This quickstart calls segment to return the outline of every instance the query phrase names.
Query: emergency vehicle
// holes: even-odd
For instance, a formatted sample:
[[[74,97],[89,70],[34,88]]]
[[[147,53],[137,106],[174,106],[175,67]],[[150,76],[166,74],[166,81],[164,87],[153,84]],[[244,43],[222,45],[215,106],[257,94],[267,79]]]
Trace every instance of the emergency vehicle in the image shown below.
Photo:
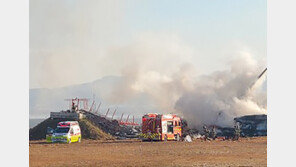
[[[181,118],[174,114],[156,114],[148,113],[150,114],[145,114],[142,118],[142,132],[139,137],[143,140],[150,140],[161,141],[174,140],[179,141],[181,140],[182,132],[182,127]]]
[[[52,131],[52,134],[48,133],[46,138],[48,142],[63,142],[68,143],[77,142],[81,142],[81,132],[79,124],[77,121],[65,121],[63,122],[59,122],[56,129]]]

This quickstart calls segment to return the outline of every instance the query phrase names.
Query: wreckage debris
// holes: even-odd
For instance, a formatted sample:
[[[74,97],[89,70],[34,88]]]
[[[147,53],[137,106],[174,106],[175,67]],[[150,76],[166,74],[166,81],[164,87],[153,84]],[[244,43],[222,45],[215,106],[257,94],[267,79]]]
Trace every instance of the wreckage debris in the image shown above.
[[[267,115],[263,114],[261,115],[250,115],[234,118],[234,121],[240,125],[241,132],[241,136],[249,137],[256,136],[267,136]]]
[[[222,127],[216,126],[217,128],[217,136],[220,137],[225,137],[225,139],[230,139],[234,138],[236,133],[237,133],[236,130],[235,126],[238,126],[239,130],[240,136],[245,137],[265,136],[267,136],[267,115],[263,114],[261,115],[250,115],[239,117],[234,118],[234,121],[236,125],[233,127]]]
[[[183,129],[183,138],[185,138],[188,134],[193,140],[200,139],[212,139],[223,140],[234,139],[240,137],[250,137],[263,136],[267,136],[267,115],[262,114],[264,115],[250,115],[239,117],[234,118],[234,122],[235,126],[233,127],[222,127],[214,125],[209,126],[207,130],[207,128],[201,131],[197,129],[190,129],[186,124]],[[236,124],[238,127],[238,129],[235,128]],[[184,122],[186,122],[185,119]],[[214,127],[214,132],[213,130]]]
[[[185,142],[192,142],[192,139],[188,134],[184,139]]]

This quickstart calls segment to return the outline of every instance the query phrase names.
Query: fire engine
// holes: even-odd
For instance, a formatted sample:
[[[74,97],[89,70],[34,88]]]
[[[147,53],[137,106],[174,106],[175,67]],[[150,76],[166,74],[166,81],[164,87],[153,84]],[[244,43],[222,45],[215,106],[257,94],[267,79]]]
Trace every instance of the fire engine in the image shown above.
[[[161,141],[174,140],[179,141],[181,140],[182,132],[182,127],[181,118],[174,114],[156,114],[148,113],[150,114],[145,114],[142,118],[142,132],[140,136],[142,140],[147,140],[152,141],[150,140]]]

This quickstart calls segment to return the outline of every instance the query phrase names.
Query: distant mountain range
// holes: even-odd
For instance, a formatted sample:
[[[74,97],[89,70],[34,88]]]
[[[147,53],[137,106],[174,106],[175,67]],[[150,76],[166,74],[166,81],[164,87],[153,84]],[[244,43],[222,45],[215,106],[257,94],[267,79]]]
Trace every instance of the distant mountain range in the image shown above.
[[[150,99],[148,95],[142,93],[135,95],[135,97],[131,99],[121,103],[115,103],[111,101],[108,101],[108,97],[109,97],[111,93],[117,93],[113,91],[115,87],[122,82],[123,78],[118,76],[107,76],[89,83],[68,86],[59,88],[49,89],[44,88],[36,89],[30,89],[29,92],[30,99],[29,104],[29,118],[45,118],[49,117],[50,112],[55,112],[68,109],[70,104],[64,99],[79,97],[77,98],[90,98],[89,106],[91,105],[93,98],[93,94],[97,103],[102,102],[99,113],[105,113],[108,107],[111,110],[110,115],[113,113],[114,109],[118,107],[118,111],[115,117],[120,117],[123,112],[127,115],[128,114],[135,115],[136,117],[140,114],[154,111],[156,110]],[[121,94],[116,94],[119,96]]]

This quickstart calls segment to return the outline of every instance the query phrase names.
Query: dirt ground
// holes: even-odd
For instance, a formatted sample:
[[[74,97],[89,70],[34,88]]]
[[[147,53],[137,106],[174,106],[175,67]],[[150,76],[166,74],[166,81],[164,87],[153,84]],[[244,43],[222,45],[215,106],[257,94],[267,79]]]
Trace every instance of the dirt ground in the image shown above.
[[[48,144],[43,141],[30,141],[29,152],[29,158],[30,166],[267,166],[267,137],[260,137],[258,138],[244,138],[239,141],[207,141],[207,142],[199,140],[194,141],[191,143],[170,141],[172,142],[142,142],[133,140],[117,141],[101,141],[85,140],[81,143],[61,144]]]

